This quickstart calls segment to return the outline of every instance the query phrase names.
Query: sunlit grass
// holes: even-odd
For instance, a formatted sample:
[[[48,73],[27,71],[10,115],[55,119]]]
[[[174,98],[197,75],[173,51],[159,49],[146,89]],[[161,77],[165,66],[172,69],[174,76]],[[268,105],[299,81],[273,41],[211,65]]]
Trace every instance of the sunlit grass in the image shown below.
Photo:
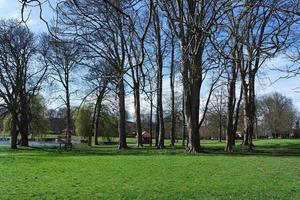
[[[0,199],[109,199],[296,199],[300,199],[300,140],[261,140],[255,142],[255,149],[252,153],[244,150],[237,144],[235,153],[229,154],[223,152],[225,143],[220,143],[216,141],[201,141],[206,153],[188,155],[179,144],[174,148],[166,144],[167,148],[163,150],[147,147],[137,149],[133,146],[127,150],[118,151],[115,145],[109,146],[102,145],[91,147],[84,145],[78,145],[71,151],[64,151],[54,148],[24,148],[13,152],[7,147],[0,147]]]

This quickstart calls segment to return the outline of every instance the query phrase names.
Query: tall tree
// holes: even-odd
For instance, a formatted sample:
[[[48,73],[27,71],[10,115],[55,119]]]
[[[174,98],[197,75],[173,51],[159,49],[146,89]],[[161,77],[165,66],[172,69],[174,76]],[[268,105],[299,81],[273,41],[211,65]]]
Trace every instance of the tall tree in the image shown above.
[[[42,65],[34,65],[32,61],[37,52],[37,44],[33,33],[21,24],[14,20],[2,21],[0,23],[0,68],[1,72],[0,79],[0,95],[4,102],[7,109],[10,113],[12,118],[11,134],[12,138],[11,143],[11,148],[16,149],[17,147],[17,140],[18,130],[21,134],[21,146],[28,146],[28,140],[30,116],[30,108],[29,106],[32,99],[40,88],[40,85],[45,75],[47,68]]]
[[[254,129],[256,108],[255,107],[255,81],[257,73],[266,60],[275,56],[289,45],[288,37],[290,33],[290,29],[294,21],[294,16],[280,11],[280,8],[285,8],[293,5],[288,1],[263,1],[255,3],[251,1],[246,1],[242,9],[236,7],[231,13],[232,16],[230,29],[234,38],[234,61],[238,67],[241,79],[243,91],[244,113],[244,137],[243,144],[247,149],[252,149],[253,143],[252,141]]]
[[[157,107],[156,105],[157,113],[157,124],[159,132],[158,133],[158,138],[157,149],[164,148],[165,129],[164,125],[163,108],[162,97],[163,77],[163,54],[162,49],[161,28],[161,23],[159,13],[159,8],[157,4],[154,8],[153,17],[153,22],[155,35],[156,47],[156,54],[157,74]]]
[[[170,80],[171,98],[171,146],[173,146],[175,145],[176,121],[175,102],[175,91],[174,87],[175,83],[175,35],[171,30],[171,42],[170,40],[171,46],[171,51],[170,76]]]
[[[66,136],[65,147],[66,149],[71,147],[71,137],[73,130],[73,125],[71,109],[71,97],[74,92],[72,89],[71,84],[74,80],[74,71],[78,68],[80,63],[83,59],[82,49],[79,44],[72,40],[66,40],[58,39],[49,35],[44,35],[43,41],[45,46],[44,45],[43,53],[45,61],[49,64],[49,73],[51,77],[62,89],[62,93],[57,94],[60,99],[66,107],[67,111],[66,120]]]
[[[205,57],[204,57],[209,35],[208,33],[212,30],[219,18],[224,14],[222,8],[227,4],[222,1],[200,1],[192,0],[190,1],[162,1],[164,11],[171,23],[174,32],[180,41],[181,47],[181,66],[183,86],[183,93],[185,105],[185,117],[187,126],[188,138],[188,143],[187,152],[200,152],[200,145],[199,128],[204,120],[206,109],[204,111],[202,119],[199,119],[200,113],[199,114],[200,106],[200,95],[201,87],[206,76],[205,74],[210,71],[209,67],[204,64]],[[212,86],[207,99],[207,103],[209,101],[211,93],[213,87]]]

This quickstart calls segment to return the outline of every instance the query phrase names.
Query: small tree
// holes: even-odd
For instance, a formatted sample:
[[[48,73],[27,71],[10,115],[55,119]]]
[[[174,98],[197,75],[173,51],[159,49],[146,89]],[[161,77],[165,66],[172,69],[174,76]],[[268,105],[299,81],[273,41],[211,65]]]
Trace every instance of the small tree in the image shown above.
[[[90,125],[92,120],[92,106],[90,105],[84,105],[78,110],[78,114],[75,119],[75,123],[76,133],[77,135],[85,138],[89,136],[90,129]]]

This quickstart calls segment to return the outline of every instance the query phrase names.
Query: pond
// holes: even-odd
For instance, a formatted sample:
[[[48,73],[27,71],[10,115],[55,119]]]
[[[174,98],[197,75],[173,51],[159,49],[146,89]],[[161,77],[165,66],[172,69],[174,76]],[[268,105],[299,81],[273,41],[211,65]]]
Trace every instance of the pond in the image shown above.
[[[54,140],[52,141],[37,141],[31,140],[33,141],[29,141],[29,146],[42,146],[55,147],[59,147],[60,145],[60,144],[55,142]],[[9,146],[10,144],[10,140],[1,140],[0,138],[0,146]],[[73,144],[81,144],[81,142],[79,141],[72,141]]]

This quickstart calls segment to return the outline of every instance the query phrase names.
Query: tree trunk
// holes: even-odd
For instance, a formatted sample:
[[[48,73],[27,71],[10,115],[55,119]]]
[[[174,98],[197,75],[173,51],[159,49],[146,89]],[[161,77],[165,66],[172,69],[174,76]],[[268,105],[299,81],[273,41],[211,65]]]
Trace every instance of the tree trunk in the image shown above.
[[[233,148],[235,139],[234,124],[234,110],[236,98],[236,80],[237,76],[236,69],[233,67],[232,70],[229,80],[228,91],[227,113],[227,125],[226,144],[225,151],[229,152],[233,152]],[[233,66],[236,65],[233,62]],[[237,118],[239,117],[237,116],[236,116]]]
[[[254,73],[252,74],[251,72],[250,81],[250,91],[249,91],[251,95],[250,96],[250,120],[249,137],[249,144],[251,148],[251,150],[254,145],[253,142],[254,133],[255,121],[256,106],[255,105],[255,75]]]
[[[186,133],[186,129],[185,125],[186,126],[185,114],[185,110],[184,106],[185,108],[184,103],[185,105],[184,101],[184,97],[182,97],[182,146],[185,146]]]
[[[234,100],[235,91],[234,91],[235,89],[230,86],[229,91],[228,99],[227,114],[227,127],[226,144],[225,151],[230,152],[234,151],[233,150],[234,142],[235,135],[234,134],[233,118],[234,114]]]
[[[200,52],[196,53],[193,58],[194,61],[193,66],[189,66],[190,64],[185,61],[188,57],[188,55],[184,54],[183,61],[184,61],[183,66],[183,84],[185,108],[185,115],[187,127],[188,137],[188,141],[187,152],[194,153],[199,153],[201,150],[200,146],[199,125],[199,119],[200,97],[200,92],[202,77],[200,70],[201,63]],[[189,77],[189,73],[194,73],[193,77]],[[192,72],[188,72],[192,69],[189,68],[191,67],[193,68]]]
[[[242,100],[243,94],[243,89],[241,85],[239,99],[236,106],[235,111],[235,119],[233,129],[233,141],[232,143],[235,147],[235,140],[238,124],[239,120],[239,116],[240,106]]]
[[[158,125],[159,131],[157,148],[160,149],[160,148],[164,148],[164,141],[165,133],[164,124],[163,113],[162,96],[162,92],[163,72],[163,59],[161,41],[161,33],[159,16],[156,10],[153,14],[154,25],[155,33],[155,37],[157,45],[156,54],[157,72],[157,101],[158,121]]]
[[[11,149],[17,149],[17,139],[18,135],[17,130],[17,118],[16,114],[13,113],[12,115],[11,128]]]
[[[102,102],[105,95],[106,89],[108,82],[106,82],[108,81],[104,82],[102,89],[101,89],[97,98],[97,104],[96,102],[97,108],[96,112],[95,127],[95,135],[94,133],[95,141],[95,145],[99,145],[98,137],[99,131],[100,122],[102,106]]]
[[[137,138],[137,143],[138,147],[142,147],[143,146],[142,137],[142,127],[141,123],[140,106],[140,99],[139,86],[139,82],[138,82],[134,84],[134,104],[135,108],[136,122]]]
[[[24,116],[24,114],[21,114],[20,125],[20,127],[19,128],[21,137],[20,146],[24,146],[27,147],[29,146],[29,142],[28,138],[29,134],[29,124],[27,116]]]
[[[97,106],[97,111],[95,125],[95,145],[99,145],[98,136],[99,132],[100,118],[101,114],[102,104],[100,101],[98,101]]]
[[[27,100],[27,94],[23,92],[25,91],[20,91],[21,95],[20,96],[20,120],[19,129],[21,137],[21,139],[20,146],[24,146],[28,147],[29,145],[28,137],[29,133],[29,118],[30,112],[29,103]]]
[[[125,100],[125,93],[123,76],[121,76],[119,81],[118,84],[118,92],[119,110],[119,118],[118,122],[119,136],[119,149],[126,149],[128,148],[126,140],[126,119]]]
[[[188,136],[188,141],[187,152],[193,153],[197,153],[201,151],[200,146],[199,125],[199,114],[200,98],[199,100],[200,94],[200,80],[199,78],[195,80],[192,86],[192,90],[190,90],[191,86],[189,82],[185,78],[184,82],[189,84],[184,84],[184,90],[185,114]]]
[[[164,139],[165,135],[164,122],[163,115],[162,98],[162,64],[160,68],[159,67],[158,78],[158,86],[157,103],[157,108],[159,111],[158,115],[159,117],[159,130],[158,143],[157,148],[159,149],[164,148]]]
[[[150,140],[150,144],[149,142],[150,147],[152,147],[152,143],[153,133],[152,121],[153,107],[152,96],[151,94],[150,107],[150,112],[149,127]]]
[[[71,148],[72,146],[71,140],[72,128],[72,119],[71,112],[70,97],[68,85],[67,83],[66,95],[66,99],[67,115],[67,127],[66,134],[65,145],[65,149]]]
[[[187,152],[193,153],[197,153],[200,152],[200,146],[199,127],[199,106],[198,108],[199,101],[198,103],[199,99],[197,101],[197,97],[195,96],[196,98],[192,98],[191,96],[185,96],[187,97],[185,101],[186,103],[185,105],[186,109],[185,118],[186,118],[188,137],[188,141]]]
[[[171,51],[171,58],[170,75],[170,80],[171,98],[171,146],[174,146],[175,144],[175,127],[176,121],[175,104],[175,93],[174,88],[175,74],[174,69],[175,49],[174,40],[174,36],[172,36],[171,45],[172,46]]]
[[[254,122],[255,112],[255,95],[254,90],[255,92],[255,86],[254,81],[255,83],[255,77],[253,73],[249,73],[249,88],[245,87],[246,86],[243,87],[244,91],[244,101],[245,105],[244,116],[244,137],[242,145],[248,149],[248,150],[252,150],[253,145],[254,146],[252,141],[254,129],[254,125],[255,121]]]
[[[97,105],[95,105],[93,113],[92,122],[90,128],[88,142],[88,146],[92,146],[92,138],[94,130],[96,117],[97,113],[98,100],[96,104]]]
[[[157,106],[156,109],[156,122],[155,126],[156,124],[155,129],[155,147],[159,146],[158,145],[159,131],[159,112]]]
[[[222,140],[222,113],[219,113],[219,141],[221,144]]]

